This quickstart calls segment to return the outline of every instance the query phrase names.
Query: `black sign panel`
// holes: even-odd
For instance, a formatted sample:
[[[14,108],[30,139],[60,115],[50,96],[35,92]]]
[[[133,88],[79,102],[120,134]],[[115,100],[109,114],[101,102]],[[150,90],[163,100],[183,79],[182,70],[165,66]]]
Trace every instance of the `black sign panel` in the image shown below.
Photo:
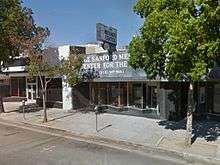
[[[117,29],[116,29],[112,27],[110,27],[100,23],[97,23],[96,26],[97,40],[100,41],[115,45],[117,45]]]

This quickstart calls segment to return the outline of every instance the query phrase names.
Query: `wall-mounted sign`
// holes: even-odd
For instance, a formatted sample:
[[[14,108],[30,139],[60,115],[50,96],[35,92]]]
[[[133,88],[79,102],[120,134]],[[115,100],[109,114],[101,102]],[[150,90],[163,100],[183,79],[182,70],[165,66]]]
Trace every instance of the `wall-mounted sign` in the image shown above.
[[[124,52],[114,52],[112,55],[112,61],[109,61],[110,56],[108,53],[92,54],[87,55],[82,66],[82,68],[86,70],[90,69],[94,69],[94,70],[99,72],[99,75],[102,80],[102,78],[117,77],[144,77],[146,76],[144,71],[142,70],[135,70],[129,66],[129,62],[128,64],[129,59],[129,55],[128,53],[123,51]]]
[[[112,56],[112,61],[109,61],[109,54],[105,53],[107,54],[98,54],[100,55],[95,54],[89,55],[85,58],[83,66],[83,69],[87,70],[88,69],[94,69],[99,72],[101,78],[102,77],[114,77],[114,75],[119,74],[124,74],[126,69],[128,68],[128,53],[114,54]]]
[[[110,44],[117,45],[117,29],[113,28],[114,27],[107,26],[103,24],[99,23],[96,24],[97,40],[100,41],[105,42]]]

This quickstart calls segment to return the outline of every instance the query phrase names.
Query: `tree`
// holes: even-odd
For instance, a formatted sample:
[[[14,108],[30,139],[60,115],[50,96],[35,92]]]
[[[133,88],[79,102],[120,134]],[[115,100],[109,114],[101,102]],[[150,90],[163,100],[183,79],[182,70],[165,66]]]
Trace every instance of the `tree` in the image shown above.
[[[36,28],[35,34],[31,39],[27,40],[19,40],[22,44],[22,48],[24,53],[25,51],[28,56],[28,72],[31,78],[35,77],[40,79],[40,84],[42,89],[42,93],[43,107],[44,115],[43,122],[47,122],[48,121],[46,104],[47,98],[46,94],[48,85],[52,79],[52,78],[65,76],[68,82],[73,86],[77,84],[80,80],[80,74],[79,74],[82,64],[84,57],[82,53],[77,48],[73,49],[71,49],[69,57],[66,59],[61,59],[60,62],[56,63],[51,63],[49,59],[50,54],[47,54],[47,49],[46,45],[44,45],[45,40],[48,38],[50,32],[47,28],[37,27]],[[32,26],[31,24],[28,26]]]
[[[21,49],[22,44],[18,43],[22,40],[27,40],[33,37],[36,33],[37,28],[34,23],[34,21],[32,17],[32,11],[30,8],[22,7],[22,1],[20,0],[1,0],[0,3],[0,55],[1,53],[0,59],[1,67],[4,67],[6,63],[12,60],[15,56],[19,56],[21,52],[22,53],[23,49]],[[13,39],[16,39],[19,38],[19,42],[17,42]]]
[[[0,70],[8,62],[12,60],[16,56],[22,55],[28,58],[28,72],[31,78],[35,76],[39,78],[42,90],[43,101],[44,117],[44,122],[48,121],[47,120],[46,103],[46,92],[48,84],[53,76],[61,76],[65,74],[69,83],[72,85],[78,84],[76,83],[80,81],[79,72],[82,64],[83,58],[82,54],[79,54],[78,50],[71,51],[71,56],[67,59],[63,59],[59,64],[55,65],[51,65],[47,60],[46,48],[45,41],[48,37],[50,33],[49,29],[36,25],[32,16],[33,14],[32,10],[21,6],[22,2],[21,0],[1,0],[0,3],[0,55]],[[2,97],[0,97],[0,102],[2,102]],[[0,107],[0,112],[4,109]]]
[[[70,47],[70,54],[68,58],[66,59],[61,59],[60,68],[60,75],[65,77],[67,81],[72,87],[76,85],[80,82],[82,81],[82,76],[80,72],[82,67],[83,61],[85,56],[85,52],[83,51],[81,47]]]
[[[29,56],[28,72],[30,77],[33,79],[33,78],[40,79],[40,83],[41,87],[43,107],[44,115],[43,122],[47,122],[48,120],[47,116],[46,101],[47,97],[46,96],[47,88],[49,83],[52,79],[54,77],[58,75],[59,70],[59,66],[51,64],[49,64],[45,57],[43,57],[48,55],[44,54],[45,50],[43,50],[38,52],[37,52],[31,56]]]
[[[31,78],[35,77],[40,79],[40,84],[42,89],[43,109],[44,113],[44,117],[43,122],[47,122],[47,114],[46,101],[47,97],[46,96],[47,88],[49,83],[53,77],[61,77],[66,74],[67,81],[72,85],[75,85],[80,81],[79,74],[80,69],[82,65],[83,58],[82,54],[80,54],[78,49],[70,50],[70,56],[66,59],[62,59],[59,63],[55,64],[48,61],[47,47],[45,44],[46,39],[50,36],[50,32],[48,28],[44,28],[35,24],[32,16],[32,12],[30,9],[28,16],[23,22],[26,28],[32,31],[32,36],[24,38],[19,36],[13,37],[13,42],[15,45],[19,43],[19,50],[25,54],[28,58],[28,72]]]
[[[193,108],[191,99],[193,90],[192,85],[194,81],[200,81],[203,76],[207,74],[209,69],[213,67],[215,61],[219,61],[220,51],[220,4],[219,0],[139,0],[134,7],[134,11],[144,19],[144,24],[141,28],[138,36],[133,37],[129,47],[130,57],[129,64],[135,68],[143,68],[146,72],[149,78],[154,78],[159,75],[161,78],[165,78],[169,80],[181,80],[185,77],[190,80],[189,93],[189,105],[187,113],[187,129],[186,144],[187,146],[191,145],[192,127],[192,114]]]
[[[48,76],[53,75],[53,67],[56,67],[54,66],[49,66],[47,62],[42,57],[44,50],[44,48],[43,50],[45,40],[46,40],[50,33],[48,28],[44,28],[36,25],[32,16],[33,13],[31,9],[25,8],[21,8],[21,9],[23,13],[23,17],[16,22],[19,26],[18,32],[14,31],[9,34],[8,40],[9,40],[12,47],[15,47],[18,54],[26,57],[27,58],[29,63],[28,70],[30,77],[37,76],[39,76],[41,82],[43,97],[44,101],[45,99],[45,90],[50,80],[47,81],[45,77],[43,80],[43,76]],[[44,114],[44,122],[46,122],[47,118],[45,102],[43,102]],[[21,5],[20,1],[19,0],[19,5]]]
[[[24,40],[28,40],[34,33],[35,28],[26,25],[27,20],[31,21],[34,20],[30,17],[31,13],[31,10],[22,6],[21,4],[21,0],[1,0],[0,3],[0,73],[2,69],[8,62],[12,61],[14,57],[19,56],[22,50],[20,46],[22,45],[18,42],[15,42],[14,38],[18,38]],[[2,102],[2,97],[0,93],[0,104],[3,105]],[[4,108],[0,107],[0,112],[4,112]]]

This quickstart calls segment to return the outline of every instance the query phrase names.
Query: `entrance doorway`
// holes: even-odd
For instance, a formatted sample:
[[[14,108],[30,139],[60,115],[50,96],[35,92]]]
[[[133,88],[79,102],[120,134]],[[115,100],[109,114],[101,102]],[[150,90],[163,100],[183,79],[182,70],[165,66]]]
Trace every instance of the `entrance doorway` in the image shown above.
[[[27,95],[28,93],[28,99],[29,101],[33,101],[36,100],[36,84],[28,84],[27,87],[28,85],[28,90]]]
[[[11,96],[21,97],[25,97],[25,93],[26,89],[25,88],[26,86],[25,77],[11,77],[10,84],[10,90]]]
[[[26,94],[26,95],[28,102],[35,102],[37,97],[38,97],[38,91],[37,82],[37,78],[35,78],[31,79],[27,78]]]

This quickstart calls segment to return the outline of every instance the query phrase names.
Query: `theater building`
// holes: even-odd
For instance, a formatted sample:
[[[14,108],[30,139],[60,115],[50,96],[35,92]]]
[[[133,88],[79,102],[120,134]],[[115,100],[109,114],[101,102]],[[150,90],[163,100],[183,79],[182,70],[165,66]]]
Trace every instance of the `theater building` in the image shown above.
[[[133,69],[129,64],[129,54],[127,49],[119,49],[113,53],[112,61],[109,61],[109,55],[107,52],[93,49],[86,49],[87,53],[82,68],[84,72],[93,72],[98,73],[98,78],[97,76],[93,79],[84,80],[84,82],[73,88],[67,86],[64,81],[63,86],[63,109],[74,109],[85,106],[89,104],[98,105],[105,107],[110,110],[117,112],[124,112],[131,115],[133,111],[137,115],[155,118],[176,120],[181,119],[186,116],[187,107],[188,87],[189,83],[182,81],[170,81],[162,79],[158,77],[154,80],[149,80],[143,69]],[[218,116],[220,112],[219,105],[219,79],[212,79],[207,81],[195,82],[194,96],[196,104],[195,112],[195,116],[199,118],[206,117],[209,115],[214,115]],[[68,56],[68,47],[62,47],[59,53],[62,54],[63,50]],[[70,99],[71,94],[72,92],[72,98]]]
[[[84,82],[73,88],[67,85],[67,84],[63,78],[63,90],[62,94],[63,100],[63,109],[67,110],[80,108],[88,106],[90,104],[99,105],[116,112],[122,112],[122,111],[131,113],[133,112],[138,115],[143,116],[157,118],[171,118],[184,116],[187,107],[182,105],[186,105],[187,89],[187,83],[181,82],[169,82],[158,77],[156,80],[148,80],[144,70],[140,69],[136,69],[136,70],[129,66],[129,54],[127,49],[118,49],[112,56],[112,61],[109,61],[109,54],[104,51],[99,51],[95,52],[90,49],[87,52],[82,68],[82,72],[95,72],[99,75],[92,79],[85,79]],[[71,48],[67,46],[59,47],[59,55],[63,57],[67,57]],[[182,102],[177,99],[181,98]]]
[[[109,58],[109,54],[101,48],[94,44],[81,46],[85,48],[86,56],[82,68],[82,73],[93,72],[97,75],[91,79],[86,79],[73,88],[66,81],[65,76],[59,78],[54,78],[49,84],[47,92],[47,102],[60,104],[63,110],[84,109],[92,105],[99,105],[113,112],[122,112],[126,114],[132,114],[154,118],[177,120],[185,117],[187,109],[187,103],[188,83],[181,81],[167,81],[158,77],[154,80],[149,80],[143,69],[133,69],[129,64],[129,54],[127,49],[118,49],[112,56],[112,62]],[[23,58],[18,58],[1,72],[0,77],[0,92],[5,94],[5,97],[21,100],[25,98],[29,101],[34,101],[41,98],[41,90],[38,78],[30,79],[28,77],[26,60]],[[214,116],[219,116],[220,112],[220,87],[219,83],[220,73],[219,67],[217,67],[210,73],[213,79],[211,80],[195,83],[195,93],[194,95],[196,103],[195,115],[199,118],[201,117]],[[52,48],[48,51],[50,59],[55,63],[61,59],[69,56],[74,47],[69,45],[56,48]]]

